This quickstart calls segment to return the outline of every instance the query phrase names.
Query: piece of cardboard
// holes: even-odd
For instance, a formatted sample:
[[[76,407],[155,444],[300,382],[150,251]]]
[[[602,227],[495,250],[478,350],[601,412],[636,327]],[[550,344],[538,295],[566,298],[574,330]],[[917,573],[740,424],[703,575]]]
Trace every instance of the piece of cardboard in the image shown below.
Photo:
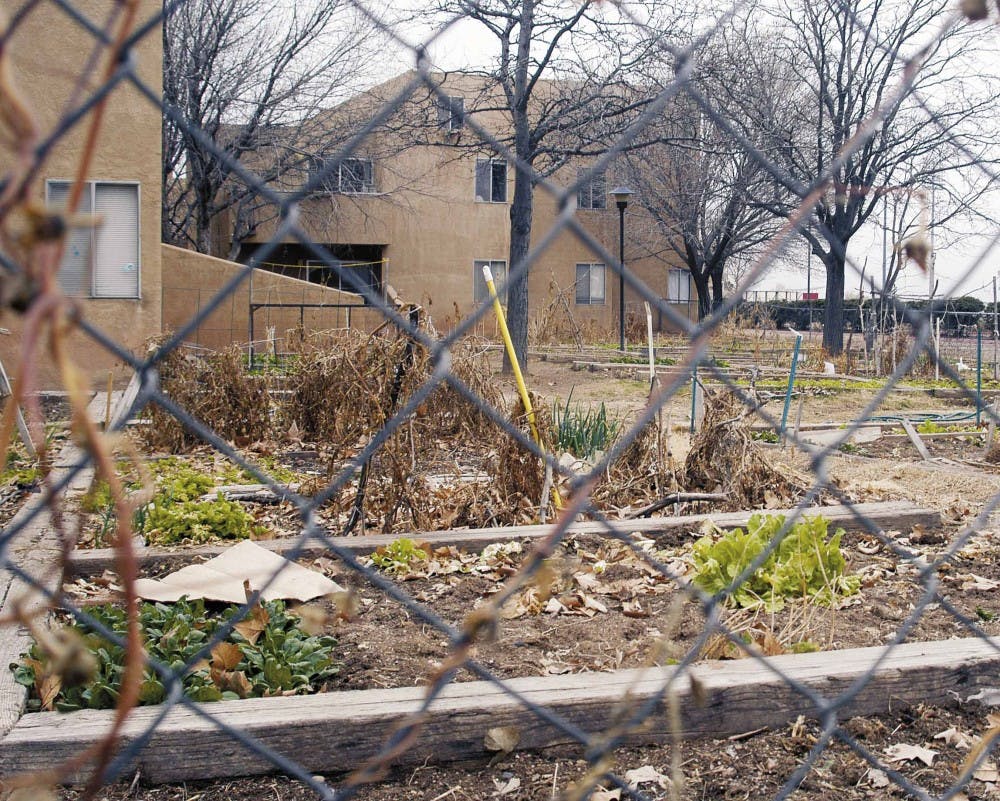
[[[281,599],[303,601],[341,591],[340,585],[318,572],[294,563],[250,541],[243,541],[207,562],[187,566],[159,580],[143,579],[136,580],[136,591],[142,599],[164,602],[174,602],[183,597],[237,603],[245,603],[244,581],[249,581],[252,590],[263,590],[262,597],[265,601]]]

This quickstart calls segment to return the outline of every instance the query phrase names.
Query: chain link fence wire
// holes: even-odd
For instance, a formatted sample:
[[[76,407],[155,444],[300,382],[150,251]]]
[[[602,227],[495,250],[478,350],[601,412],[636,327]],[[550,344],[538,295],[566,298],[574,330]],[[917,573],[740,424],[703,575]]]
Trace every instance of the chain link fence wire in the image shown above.
[[[22,358],[2,426],[9,444],[18,403],[32,407],[32,362],[47,337],[72,401],[79,450],[46,479],[40,496],[0,534],[0,558],[6,577],[3,622],[6,628],[26,627],[37,635],[53,610],[61,610],[126,650],[127,657],[114,728],[69,764],[22,781],[46,784],[62,781],[90,766],[92,792],[127,775],[173,709],[186,709],[322,799],[348,799],[381,775],[420,738],[422,725],[461,670],[492,684],[577,748],[589,769],[560,798],[588,798],[598,787],[635,800],[684,796],[676,771],[668,791],[641,789],[612,770],[614,753],[665,710],[680,728],[677,696],[698,682],[690,671],[710,641],[720,638],[744,658],[757,661],[809,704],[820,735],[773,797],[790,798],[833,743],[840,742],[912,798],[936,797],[846,729],[840,712],[864,692],[880,668],[932,608],[946,613],[967,636],[980,638],[1000,654],[978,618],[957,607],[941,590],[939,571],[989,525],[1000,498],[995,495],[932,562],[885,531],[830,479],[831,462],[922,358],[958,387],[967,405],[985,406],[951,353],[936,346],[930,316],[890,297],[880,299],[912,333],[870,402],[832,443],[819,447],[790,432],[790,442],[808,456],[809,479],[788,518],[758,555],[713,596],[701,590],[634,537],[628,521],[614,519],[592,498],[600,483],[652,425],[662,430],[663,409],[692,388],[692,376],[732,394],[762,422],[777,430],[784,422],[761,405],[752,388],[711,359],[711,343],[754,283],[767,276],[787,245],[809,225],[836,248],[837,238],[811,214],[814,206],[835,184],[838,169],[863,150],[917,79],[926,56],[975,4],[944,10],[937,34],[920,51],[898,62],[898,75],[861,126],[810,185],[800,182],[752,140],[699,87],[694,79],[705,45],[747,5],[739,2],[718,17],[705,33],[684,46],[657,35],[658,46],[674,65],[674,75],[590,167],[595,172],[614,165],[679,98],[736,143],[783,190],[799,200],[785,222],[765,244],[737,289],[706,319],[694,323],[639,279],[580,221],[573,203],[582,180],[563,187],[517,156],[505,140],[469,114],[463,122],[478,142],[531,179],[536,191],[551,196],[559,210],[550,229],[536,232],[526,258],[510,266],[510,279],[528,274],[561,235],[572,234],[679,333],[687,343],[684,357],[607,451],[581,473],[570,471],[544,443],[540,445],[501,403],[486,399],[455,367],[455,353],[493,310],[487,300],[441,335],[344,270],[340,277],[405,340],[426,352],[430,367],[385,414],[384,422],[322,484],[307,493],[294,492],[164,390],[159,379],[168,360],[193,340],[215,311],[225,315],[235,293],[283,242],[296,242],[314,259],[339,271],[339,261],[300,221],[300,206],[405,105],[424,95],[449,102],[425,49],[465,18],[455,13],[418,48],[374,11],[357,3],[354,7],[396,46],[410,51],[416,71],[295,191],[279,191],[187,119],[183,110],[162,102],[159,90],[140,79],[132,52],[186,1],[173,0],[145,18],[133,2],[117,6],[105,26],[97,24],[70,0],[54,0],[44,11],[67,15],[94,40],[86,75],[78,76],[72,103],[55,129],[43,136],[31,113],[42,98],[17,96],[7,76],[0,79],[1,110],[17,156],[0,182],[0,219],[4,227],[3,269],[9,313],[23,314]],[[422,704],[398,721],[392,734],[345,778],[322,781],[286,753],[225,722],[218,704],[199,703],[183,693],[183,679],[249,615],[270,583],[255,592],[180,668],[145,658],[135,618],[137,559],[129,528],[133,513],[115,463],[118,439],[87,421],[79,371],[65,355],[66,326],[132,368],[140,389],[120,423],[156,408],[293,505],[300,532],[284,554],[291,561],[318,548],[448,642],[448,657],[428,676]],[[53,148],[72,133],[99,133],[101,110],[125,83],[134,87],[174,125],[212,155],[221,168],[273,206],[277,223],[272,236],[258,247],[249,262],[209,298],[199,290],[196,314],[146,355],[136,355],[87,319],[86,307],[64,299],[54,278],[65,243],[57,211],[34,212],[30,238],[15,237],[14,219],[28,208],[29,190]],[[451,623],[343,543],[343,532],[321,522],[323,506],[357,486],[358,477],[412,421],[440,388],[446,387],[567,486],[563,507],[502,587],[459,623]],[[591,731],[525,694],[476,657],[476,645],[494,635],[503,608],[526,589],[543,581],[546,564],[569,539],[571,525],[582,515],[600,523],[602,540],[623,545],[649,570],[671,581],[679,598],[701,610],[703,628],[663,675],[659,690],[640,700],[622,698],[623,712],[607,731]],[[784,671],[727,622],[727,603],[778,550],[796,524],[826,496],[849,508],[858,526],[911,571],[917,598],[871,665],[842,691],[827,695]],[[68,559],[77,533],[63,494],[91,470],[110,485],[119,527],[115,566],[132,623],[125,638],[113,632],[60,589],[64,563],[28,567],[14,556],[19,539],[40,523],[58,534],[62,560]],[[154,671],[163,682],[167,697],[143,728],[118,749],[116,740],[133,709],[144,669]],[[0,50],[0,66],[25,17],[42,12],[42,4],[29,1],[9,10]],[[989,738],[938,798],[956,798],[993,749]],[[994,167],[970,152],[969,159],[990,183],[998,179]],[[845,3],[841,17],[862,35],[870,31]],[[88,176],[94,145],[83,144],[80,175]],[[1000,236],[997,230],[967,271],[978,268]],[[944,124],[919,96],[928,126]],[[841,254],[859,276],[863,270],[848,254]],[[997,422],[991,408],[981,408],[983,419]],[[40,435],[36,408],[33,434]],[[988,23],[982,36],[996,36]],[[614,7],[628,17],[628,5]]]

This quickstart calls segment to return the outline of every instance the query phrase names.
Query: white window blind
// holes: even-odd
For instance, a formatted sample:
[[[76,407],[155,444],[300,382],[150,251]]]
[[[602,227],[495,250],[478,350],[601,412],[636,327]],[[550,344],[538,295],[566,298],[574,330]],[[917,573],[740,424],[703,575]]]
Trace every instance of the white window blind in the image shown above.
[[[58,274],[59,283],[65,293],[72,296],[90,296],[90,271],[89,267],[92,247],[92,232],[90,228],[80,227],[71,227],[68,231],[66,237],[64,255]],[[49,182],[48,187],[48,205],[54,210],[65,211],[69,197],[70,184],[66,182]],[[90,184],[85,186],[77,211],[80,214],[90,214],[93,210]]]
[[[95,184],[95,212],[102,217],[102,223],[95,231],[96,246],[94,263],[93,292],[95,297],[135,298],[139,295],[138,186],[125,184]]]
[[[605,278],[605,265],[601,263],[576,264],[576,281],[575,302],[579,305],[600,305],[606,302]]]
[[[670,269],[668,275],[668,292],[667,299],[669,302],[682,303],[686,303],[690,302],[691,296],[690,273],[686,270],[678,269]]]
[[[92,227],[72,227],[67,235],[64,257],[59,272],[59,281],[64,291],[69,295],[104,298],[138,298],[140,287],[139,197],[137,184],[86,182],[77,212],[81,214],[93,213],[98,216],[98,224]],[[49,181],[47,186],[49,207],[61,210],[66,208],[71,184],[65,181]]]

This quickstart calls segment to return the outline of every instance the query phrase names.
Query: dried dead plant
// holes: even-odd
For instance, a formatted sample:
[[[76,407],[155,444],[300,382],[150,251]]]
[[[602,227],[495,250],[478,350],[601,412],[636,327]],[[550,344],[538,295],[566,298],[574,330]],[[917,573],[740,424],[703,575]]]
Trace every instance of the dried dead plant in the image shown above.
[[[546,483],[544,461],[529,450],[506,431],[501,437],[499,446],[494,456],[490,459],[487,469],[491,476],[489,487],[498,504],[495,516],[496,525],[514,525],[536,521],[540,507],[544,507],[547,516],[552,515],[551,498],[545,489]],[[549,453],[553,452],[554,434],[551,413],[547,405],[541,402],[533,393],[529,393],[534,415],[535,425],[543,450]],[[511,413],[511,422],[529,439],[533,438],[523,401],[518,398]]]
[[[132,545],[131,520],[133,509],[115,469],[112,440],[101,433],[87,412],[88,392],[83,372],[71,359],[66,346],[79,312],[61,290],[56,276],[66,247],[66,235],[73,223],[94,225],[98,220],[77,215],[86,179],[90,175],[105,117],[108,95],[100,97],[89,112],[65,210],[56,211],[39,206],[33,199],[43,161],[51,151],[41,146],[41,124],[15,81],[8,40],[15,30],[0,9],[0,24],[5,42],[0,47],[0,134],[11,157],[0,191],[0,245],[9,263],[21,267],[16,275],[4,270],[0,293],[4,305],[24,315],[12,393],[6,403],[0,423],[0,462],[5,465],[18,405],[27,405],[32,438],[42,466],[48,465],[41,409],[37,397],[39,350],[47,346],[71,402],[74,438],[92,459],[96,473],[107,482],[120,527],[114,546],[117,571],[127,616],[124,665],[113,722],[97,740],[47,772],[4,777],[3,790],[31,796],[49,795],[49,789],[70,775],[94,767],[82,796],[86,800],[95,797],[117,747],[119,735],[139,697],[145,658],[138,623],[136,585],[137,567]],[[140,11],[137,2],[123,2],[110,17],[88,61],[88,73],[78,76],[74,96],[95,79],[109,81],[121,64]],[[7,596],[0,625],[19,625],[38,632],[37,622],[46,616],[50,604],[32,589]],[[52,525],[62,544],[64,560],[75,543],[50,476],[46,474]],[[64,569],[60,564],[42,564],[36,575],[48,584]],[[30,13],[31,4],[21,10]]]
[[[750,424],[752,410],[733,391],[704,388],[705,416],[701,429],[694,436],[684,467],[684,482],[688,491],[723,492],[729,496],[728,505],[733,509],[749,509],[765,507],[776,498],[784,502],[793,502],[803,495],[807,486],[784,465],[780,470],[769,462],[759,444],[752,438]]]
[[[592,495],[595,505],[601,508],[622,507],[651,502],[680,489],[677,478],[679,465],[675,461],[670,451],[667,433],[657,419],[652,419],[640,430],[605,474]]]
[[[164,393],[223,438],[240,446],[268,438],[271,433],[271,398],[267,376],[251,374],[246,368],[245,358],[240,348],[234,347],[227,350],[206,355],[197,355],[176,348],[160,364],[160,382]],[[151,409],[150,424],[143,427],[142,434],[148,446],[176,453],[185,451],[204,443],[201,439],[161,407],[153,405]]]
[[[560,344],[573,340],[578,349],[582,350],[584,345],[584,332],[573,313],[569,298],[575,292],[575,284],[565,288],[560,287],[553,274],[550,280],[548,290],[548,302],[544,309],[534,315],[529,325],[528,335],[529,343],[533,345]]]

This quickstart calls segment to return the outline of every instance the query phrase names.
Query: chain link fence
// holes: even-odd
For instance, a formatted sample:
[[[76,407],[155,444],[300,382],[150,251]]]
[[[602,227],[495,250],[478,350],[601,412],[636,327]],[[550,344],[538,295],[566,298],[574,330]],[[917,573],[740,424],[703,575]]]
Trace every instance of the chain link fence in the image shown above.
[[[243,418],[225,431],[199,395],[222,393],[182,347],[215,313],[234,318],[233,297],[282,241],[294,241],[333,269],[340,262],[299,223],[299,204],[419,91],[449,103],[424,54],[367,8],[356,7],[399,47],[409,48],[417,68],[298,191],[280,191],[189,122],[184,109],[164,104],[129,55],[185,4],[175,0],[152,14],[141,3],[116,6],[103,26],[69,0],[59,0],[44,11],[69,16],[86,32],[96,53],[55,130],[40,132],[31,112],[45,98],[18,93],[3,71],[3,121],[14,154],[0,184],[5,299],[9,314],[21,315],[20,360],[2,424],[8,454],[22,404],[31,438],[48,472],[35,495],[0,534],[6,655],[16,664],[33,639],[41,645],[31,692],[47,692],[92,678],[81,640],[67,633],[74,622],[120,649],[113,709],[106,718],[78,710],[57,724],[44,712],[22,714],[24,692],[6,677],[0,695],[5,743],[4,788],[14,793],[79,780],[95,795],[158,755],[161,777],[182,777],[186,763],[208,778],[236,759],[251,773],[284,773],[324,800],[366,796],[392,766],[481,755],[484,746],[498,754],[558,743],[578,761],[575,776],[552,779],[551,798],[694,798],[684,776],[710,770],[686,757],[684,738],[698,734],[749,737],[803,716],[818,726],[770,798],[793,798],[836,747],[848,749],[883,782],[872,791],[944,799],[980,791],[998,729],[990,728],[947,773],[907,770],[909,757],[872,748],[848,720],[924,690],[929,701],[988,697],[1000,654],[988,624],[992,613],[960,602],[941,582],[964,551],[988,537],[999,494],[946,532],[932,559],[829,478],[837,459],[919,359],[929,359],[973,407],[980,402],[964,371],[936,351],[929,316],[901,305],[895,312],[913,329],[890,373],[859,413],[823,444],[811,442],[782,416],[761,405],[749,368],[724,364],[713,349],[744,289],[765,276],[784,246],[808,224],[815,205],[838,187],[839,169],[867,146],[917,77],[933,45],[978,13],[975,2],[941,10],[935,36],[914,54],[885,53],[899,62],[886,93],[810,184],[800,182],[702,92],[694,68],[715,34],[746,9],[735,5],[687,45],[652,37],[677,69],[595,160],[602,167],[628,151],[677,97],[739,147],[796,200],[783,223],[765,243],[738,290],[701,322],[692,322],[626,269],[624,284],[683,335],[681,354],[609,446],[586,459],[558,459],[549,409],[516,407],[468,365],[490,349],[468,335],[494,312],[489,300],[439,333],[417,307],[393,303],[369,286],[356,287],[376,320],[359,339],[341,334],[320,357],[303,346],[298,384],[243,400],[220,397]],[[284,525],[298,531],[275,548],[287,559],[327,560],[345,585],[362,588],[401,620],[413,619],[445,645],[415,689],[391,688],[363,703],[356,691],[211,703],[185,692],[185,678],[205,669],[234,631],[253,644],[246,626],[262,622],[260,599],[282,575],[277,570],[180,659],[169,663],[152,658],[153,636],[140,630],[138,580],[150,564],[134,538],[139,500],[126,478],[131,451],[119,434],[134,417],[147,429],[175,420],[174,444],[195,440],[286,501]],[[273,234],[220,290],[191,302],[188,322],[143,354],[134,354],[88,319],[88,305],[65,299],[54,276],[66,248],[67,215],[38,205],[32,189],[51,148],[82,130],[79,175],[89,176],[102,109],[129,85],[277,210]],[[737,614],[740,606],[774,615],[779,605],[754,582],[792,549],[803,564],[802,527],[820,501],[841,506],[851,545],[878,549],[910,586],[908,606],[868,652],[780,655]],[[659,620],[658,651],[635,673],[552,675],[537,680],[503,675],[479,655],[499,636],[518,603],[573,608],[552,568],[569,552],[585,582],[569,595],[598,615],[608,610],[584,590],[612,566],[581,570],[582,553],[615,554],[672,599]],[[322,410],[333,390],[308,395],[305,386],[340,355],[363,383],[374,359],[382,381],[353,407],[377,406],[365,427],[338,432],[349,439],[311,482],[288,483],[265,453],[236,446],[256,437],[247,424],[253,403],[264,429],[283,413],[279,399],[298,393]],[[692,579],[689,565],[666,546],[652,508],[699,511],[693,504],[728,498],[729,512],[709,511],[716,520],[769,504],[767,494],[795,499],[788,517],[769,526],[738,518],[761,542],[749,557],[722,567],[716,587]],[[428,559],[460,559],[455,543],[527,543],[494,589],[458,619],[439,615],[431,590],[413,591],[384,567]],[[500,470],[477,484],[454,514],[420,517],[441,487],[404,469],[425,456],[414,429],[442,430],[462,413],[502,457]],[[81,527],[76,521],[81,490],[101,486],[112,527],[109,584],[123,613],[118,629],[64,587]],[[469,114],[467,130],[557,203],[553,228],[536,232],[526,256],[510,266],[510,282],[528,273],[560,234],[572,234],[618,277],[622,262],[573,214],[578,186],[560,187]],[[134,391],[103,433],[88,412],[80,369],[67,354],[70,335],[129,364]],[[75,444],[58,454],[47,443],[33,392],[40,388],[31,366],[45,344],[57,366],[72,409]],[[695,488],[690,454],[683,487],[664,481],[673,402],[699,418],[698,396],[706,406],[691,452],[702,449],[705,480]],[[409,553],[390,522],[381,536],[364,536],[366,504],[419,529],[421,518],[474,527],[442,541],[449,554]],[[615,770],[615,754],[632,744],[662,743],[670,766],[651,780]],[[770,453],[750,435],[750,420],[782,433],[803,454],[799,478],[769,464]],[[818,561],[827,608],[835,608],[856,591],[832,553]],[[907,650],[912,633],[931,616],[941,637],[962,636],[962,643]],[[8,11],[1,60],[26,19],[44,10],[30,1]],[[640,477],[655,501],[626,520],[618,515]],[[310,749],[328,736],[337,742],[329,762],[317,762]],[[139,709],[154,677],[163,691],[162,703]],[[839,8],[843,26],[869,32],[847,4]],[[625,4],[611,6],[638,31],[649,31]],[[641,597],[622,606],[640,621],[648,615]],[[335,603],[347,619],[354,602],[347,593]],[[718,551],[693,559],[702,567],[723,558]],[[678,636],[681,619],[698,630],[685,641]],[[519,485],[490,496],[502,476]],[[968,35],[996,36],[990,21]],[[739,664],[743,678],[712,671]],[[979,160],[979,172],[995,182],[992,165]],[[352,393],[345,366],[339,393]],[[479,683],[463,696],[461,676]],[[435,417],[443,392],[452,406]],[[460,12],[436,33],[462,22]],[[928,112],[927,127],[946,124]],[[740,662],[705,660],[710,653]],[[283,719],[277,734],[266,723]]]

